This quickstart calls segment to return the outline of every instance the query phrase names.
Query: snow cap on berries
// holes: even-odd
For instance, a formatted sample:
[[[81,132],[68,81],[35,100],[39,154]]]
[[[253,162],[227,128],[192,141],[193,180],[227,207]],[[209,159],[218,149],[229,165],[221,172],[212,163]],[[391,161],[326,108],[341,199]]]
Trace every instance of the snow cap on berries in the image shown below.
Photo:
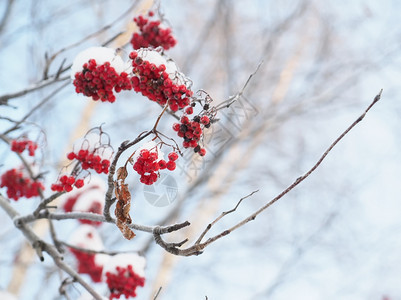
[[[178,71],[179,73],[176,63],[171,59],[169,59],[158,51],[149,49],[145,49],[143,48],[138,50],[137,49],[138,57],[139,57],[156,65],[156,66],[165,65],[166,69],[165,71],[169,74],[170,79],[173,80],[177,73]]]
[[[156,161],[158,161],[164,159],[164,153],[157,148],[157,143],[151,140],[143,145],[137,150],[136,151],[132,158],[133,162],[137,161],[138,157],[140,156],[141,150],[145,150],[144,149],[148,150],[152,152],[156,152],[158,153],[158,157]]]
[[[77,247],[94,250],[98,251],[103,250],[104,246],[100,236],[98,232],[95,227],[91,226],[92,225],[83,224],[78,227],[72,234],[68,242],[70,244]]]
[[[135,253],[124,253],[112,256],[104,266],[103,271],[104,276],[107,273],[118,274],[116,267],[125,268],[129,265],[133,266],[132,267],[134,272],[141,277],[145,277],[145,273],[146,259],[143,257]]]
[[[121,57],[117,54],[115,49],[104,47],[91,47],[84,50],[77,55],[74,60],[71,69],[71,78],[74,79],[77,72],[81,72],[83,65],[89,61],[90,59],[94,59],[98,65],[101,65],[108,61],[113,68],[114,68],[117,73],[125,72],[129,68],[129,64],[124,63]]]
[[[86,191],[79,196],[73,208],[74,211],[87,212],[91,211],[95,206],[98,207],[99,212],[97,210],[96,213],[101,213],[103,211],[104,203],[104,191],[100,189],[92,189]]]

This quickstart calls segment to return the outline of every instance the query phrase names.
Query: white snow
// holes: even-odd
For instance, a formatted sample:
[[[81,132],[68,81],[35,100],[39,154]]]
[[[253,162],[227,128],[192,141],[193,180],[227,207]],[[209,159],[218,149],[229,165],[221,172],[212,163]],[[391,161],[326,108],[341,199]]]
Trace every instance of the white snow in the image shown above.
[[[1,291],[0,289],[0,299],[5,300],[17,300],[17,297],[14,295],[6,291]]]
[[[100,253],[95,255],[95,264],[99,266],[103,266],[110,260],[110,256],[106,254],[105,254]]]
[[[151,140],[143,145],[137,150],[136,151],[132,158],[132,161],[135,162],[138,158],[140,154],[141,150],[146,149],[152,152],[157,152],[158,154],[158,159],[155,161],[159,161],[163,159],[164,159],[164,155],[163,151],[161,151],[159,147],[156,148],[157,143]]]
[[[75,211],[85,212],[89,211],[90,208],[94,202],[100,203],[101,209],[103,209],[104,203],[104,192],[100,189],[95,188],[90,190],[89,190],[84,193],[81,194],[73,207],[74,212]]]
[[[143,257],[135,253],[124,253],[122,254],[118,254],[110,258],[110,260],[104,265],[103,272],[104,275],[108,272],[112,273],[117,274],[116,269],[117,266],[125,268],[129,265],[131,265],[135,273],[142,277],[145,277],[145,271],[146,259]]]
[[[173,80],[176,76],[177,73],[181,73],[178,70],[176,63],[171,59],[166,57],[166,56],[161,55],[160,52],[146,48],[142,48],[138,50],[137,49],[138,56],[142,58],[142,59],[154,64],[157,66],[159,66],[163,64],[166,66],[166,71],[169,75],[169,77]]]
[[[85,293],[81,295],[77,300],[94,300],[93,296],[88,293]],[[106,297],[102,297],[102,299],[106,300],[110,299]]]
[[[68,241],[68,243],[74,246],[97,251],[102,250],[104,249],[103,243],[99,234],[95,227],[92,226],[87,224],[82,224],[72,233],[70,238]]]
[[[106,181],[99,176],[93,175],[90,178],[89,184],[87,179],[86,181],[85,179],[85,185],[81,188],[80,189],[74,188],[71,192],[64,194],[60,197],[60,203],[59,207],[63,207],[68,200],[69,199],[74,197],[78,197],[77,202],[81,197],[83,195],[92,190],[92,189],[97,191],[100,193],[102,193],[103,197],[106,192],[107,187],[106,185]],[[74,206],[74,210],[76,209],[75,207],[77,203]],[[80,211],[84,211],[86,210],[82,210]]]
[[[82,71],[82,66],[86,63],[91,59],[95,59],[98,66],[106,62],[110,62],[111,66],[114,67],[115,71],[119,73],[126,71],[129,67],[116,52],[116,50],[111,48],[103,47],[91,47],[84,50],[77,55],[74,60],[71,69],[71,78],[74,79],[76,73]]]

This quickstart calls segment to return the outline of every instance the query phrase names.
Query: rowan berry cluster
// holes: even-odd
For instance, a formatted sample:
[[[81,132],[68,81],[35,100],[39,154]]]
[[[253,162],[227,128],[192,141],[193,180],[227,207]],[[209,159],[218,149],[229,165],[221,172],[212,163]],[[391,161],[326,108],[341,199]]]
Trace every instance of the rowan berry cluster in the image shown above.
[[[78,273],[83,274],[88,274],[94,282],[101,282],[102,276],[103,266],[101,266],[97,265],[95,259],[95,255],[91,253],[89,253],[73,248],[69,248],[76,258],[78,262]]]
[[[122,90],[130,90],[132,89],[130,81],[126,72],[118,74],[113,66],[110,65],[110,61],[98,66],[95,59],[91,59],[83,65],[83,71],[75,73],[75,78],[73,82],[77,93],[82,93],[86,96],[90,97],[94,100],[100,100],[103,102],[107,101],[113,103],[116,98],[113,92],[113,90],[118,93]]]
[[[206,115],[201,116],[197,115],[192,118],[192,120],[189,119],[188,116],[185,115],[180,118],[180,123],[173,123],[173,130],[176,131],[178,136],[184,139],[183,144],[183,148],[194,148],[194,152],[199,153],[199,155],[203,156],[206,154],[206,150],[199,145],[203,132],[204,128],[210,128],[210,118]],[[192,113],[192,109],[188,111]]]
[[[139,28],[140,33],[134,33],[131,40],[131,43],[134,49],[153,47],[156,48],[160,46],[166,50],[176,45],[177,42],[173,36],[170,28],[162,28],[159,20],[155,21],[151,21],[147,18],[142,16],[134,17],[134,21]],[[149,17],[153,16],[153,12],[149,12]]]
[[[7,187],[7,195],[8,197],[17,201],[22,197],[29,198],[33,197],[38,196],[40,191],[45,189],[43,184],[37,181],[33,181],[29,178],[26,178],[22,172],[15,169],[10,169],[4,173],[1,177],[0,188]]]
[[[54,184],[51,185],[51,189],[52,191],[61,192],[65,191],[66,192],[70,192],[72,191],[74,186],[78,188],[80,188],[84,186],[84,180],[82,179],[75,180],[77,179],[73,176],[70,176],[64,175],[60,177],[58,182]]]
[[[139,286],[143,287],[145,283],[145,278],[137,274],[133,269],[132,265],[128,265],[126,268],[118,266],[117,265],[116,270],[117,274],[109,272],[105,273],[106,277],[106,281],[111,293],[109,300],[114,298],[119,299],[123,294],[127,298],[132,297],[136,297],[136,288]]]
[[[132,61],[133,73],[137,76],[133,76],[131,79],[132,86],[135,91],[142,93],[142,95],[147,97],[152,101],[156,102],[163,106],[168,102],[170,109],[174,112],[184,108],[190,104],[190,98],[194,93],[183,84],[175,84],[166,71],[166,65],[163,64],[157,65],[140,57],[136,51],[132,51],[130,55]]]
[[[167,163],[164,159],[158,159],[158,151],[150,151],[147,149],[142,149],[136,161],[133,165],[133,169],[140,175],[140,182],[147,185],[151,185],[156,182],[159,177],[159,170],[167,169],[171,171],[175,170],[176,166],[175,160],[179,159],[178,158],[178,153],[173,152],[168,155],[168,159]]]
[[[85,170],[90,169],[94,169],[98,174],[105,173],[103,174],[108,174],[110,165],[110,160],[106,159],[102,159],[100,156],[95,153],[95,151],[91,152],[89,150],[85,150],[81,149],[77,153],[71,152],[67,154],[67,158],[70,160],[74,160],[75,159],[81,162],[81,167]]]
[[[38,147],[37,143],[27,139],[23,139],[25,140],[13,140],[11,143],[11,150],[18,153],[22,153],[23,151],[27,149],[30,157],[35,155],[35,152]]]

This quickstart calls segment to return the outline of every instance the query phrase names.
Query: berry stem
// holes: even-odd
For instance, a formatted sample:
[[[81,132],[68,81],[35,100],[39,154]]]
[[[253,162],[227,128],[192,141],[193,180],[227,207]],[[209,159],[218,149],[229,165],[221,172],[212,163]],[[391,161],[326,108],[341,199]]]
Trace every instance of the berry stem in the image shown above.
[[[169,102],[167,102],[162,111],[158,117],[152,130],[152,131],[156,136],[157,134],[157,127],[160,120],[162,116],[165,112],[167,109],[169,105]]]

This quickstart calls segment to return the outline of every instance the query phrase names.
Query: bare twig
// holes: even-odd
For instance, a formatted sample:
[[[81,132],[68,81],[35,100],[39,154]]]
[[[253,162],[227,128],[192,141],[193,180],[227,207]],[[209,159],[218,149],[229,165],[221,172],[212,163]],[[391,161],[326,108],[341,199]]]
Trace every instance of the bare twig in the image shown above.
[[[316,170],[331,151],[354,127],[363,120],[366,115],[370,110],[381,98],[382,90],[376,95],[373,101],[365,110],[362,115],[357,118],[328,148],[312,167],[312,168],[303,175],[298,178],[278,195],[263,206],[258,210],[232,227],[210,238],[202,243],[195,243],[191,246],[185,249],[181,249],[172,243],[166,243],[162,238],[159,232],[159,227],[154,228],[153,234],[155,242],[168,252],[175,255],[186,256],[198,255],[202,253],[203,249],[217,240],[229,234],[249,222],[253,220],[260,214],[291,191],[308,177]],[[240,200],[237,204],[235,208],[219,216],[212,224],[215,224],[216,220],[218,220],[228,213],[234,211],[242,200]],[[205,234],[203,232],[197,241],[201,240]],[[209,224],[205,231],[209,231],[211,224]]]
[[[0,22],[0,34],[4,29],[11,14],[12,5],[14,4],[14,0],[8,0],[6,6],[4,13]]]
[[[88,220],[96,222],[102,222],[115,223],[115,219],[111,218],[110,220],[107,220],[104,215],[94,213],[86,212],[55,213],[53,213],[46,211],[42,211],[36,216],[31,214],[24,216],[19,216],[14,218],[14,224],[18,227],[22,224],[33,222],[39,219],[63,220],[74,219],[79,219]],[[184,222],[165,226],[150,226],[137,224],[133,223],[128,226],[131,228],[140,231],[151,233],[158,227],[159,234],[165,234],[180,230],[181,229],[190,225],[191,224],[187,221]]]
[[[138,252],[136,251],[114,251],[98,250],[94,250],[77,246],[73,245],[70,244],[63,241],[59,241],[59,243],[66,247],[81,251],[89,254],[104,254],[112,256],[123,253],[127,253]]]
[[[251,74],[250,75],[244,85],[240,91],[233,96],[229,97],[229,99],[225,100],[215,107],[216,111],[220,110],[224,108],[228,108],[239,99],[241,98],[246,88],[250,82],[251,80],[256,74],[260,68],[263,63],[263,61],[261,61],[258,65],[254,72]]]
[[[43,241],[34,233],[30,227],[23,223],[20,223],[18,229],[23,233],[26,238],[31,244],[36,251],[41,261],[45,260],[44,259],[42,252],[48,253],[52,258],[55,264],[62,270],[72,277],[72,279],[80,283],[95,299],[99,300],[103,299],[78,273],[65,263],[63,262],[63,258],[54,246]],[[4,209],[11,219],[15,219],[19,216],[18,212],[9,204],[9,201],[0,194],[0,206]]]
[[[212,227],[214,225],[219,221],[225,216],[231,213],[236,211],[236,210],[244,199],[251,197],[254,194],[260,190],[256,190],[244,197],[239,200],[234,208],[228,211],[224,212],[222,212],[220,216],[215,219],[214,221],[210,223],[202,233],[198,239],[195,243],[195,244],[199,244],[207,233]]]
[[[160,293],[162,289],[161,285],[154,297],[153,300],[156,300]]]
[[[4,132],[4,134],[7,134],[19,128],[19,124],[20,125],[24,122],[38,109],[52,98],[69,84],[69,80],[68,82],[66,82],[62,85],[57,88],[53,91],[46,97],[34,107],[19,121],[14,124],[14,126]],[[0,101],[0,106],[1,104],[1,99]]]
[[[43,88],[55,83],[65,81],[70,79],[69,75],[64,77],[60,78],[50,78],[46,80],[41,81],[32,85],[29,87],[17,92],[13,93],[7,94],[0,96],[0,105],[6,105],[9,99],[20,97],[25,95],[29,93]]]

